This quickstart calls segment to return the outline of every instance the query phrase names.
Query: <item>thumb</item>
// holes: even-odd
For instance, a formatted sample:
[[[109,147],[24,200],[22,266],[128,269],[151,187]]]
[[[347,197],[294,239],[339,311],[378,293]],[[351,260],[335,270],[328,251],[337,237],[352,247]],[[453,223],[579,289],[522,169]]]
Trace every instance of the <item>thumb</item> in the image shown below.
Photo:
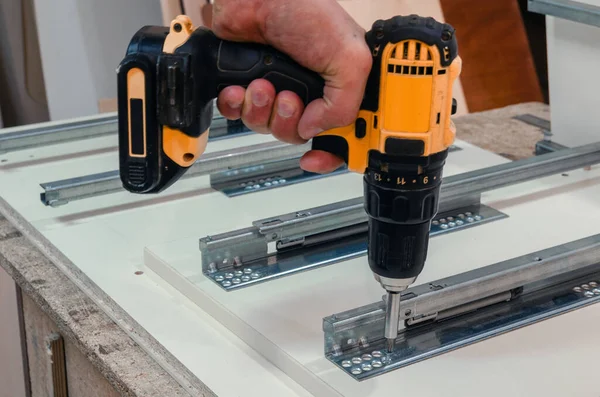
[[[368,46],[362,38],[362,42],[355,43],[345,51],[336,56],[331,68],[335,72],[323,75],[326,81],[323,98],[315,100],[307,106],[300,120],[298,127],[298,133],[303,139],[307,140],[324,131],[334,128],[346,126],[352,123],[356,120],[364,94],[366,84],[372,65],[372,58]]]

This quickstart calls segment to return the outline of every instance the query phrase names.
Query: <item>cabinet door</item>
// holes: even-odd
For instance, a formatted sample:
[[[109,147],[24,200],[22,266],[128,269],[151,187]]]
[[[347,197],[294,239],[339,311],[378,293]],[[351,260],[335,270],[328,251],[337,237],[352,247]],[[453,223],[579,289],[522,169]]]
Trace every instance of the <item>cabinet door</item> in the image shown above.
[[[0,358],[1,356],[0,365],[0,397],[25,397],[26,395],[22,343],[22,336],[19,318],[19,311],[16,286],[11,277],[0,267]]]

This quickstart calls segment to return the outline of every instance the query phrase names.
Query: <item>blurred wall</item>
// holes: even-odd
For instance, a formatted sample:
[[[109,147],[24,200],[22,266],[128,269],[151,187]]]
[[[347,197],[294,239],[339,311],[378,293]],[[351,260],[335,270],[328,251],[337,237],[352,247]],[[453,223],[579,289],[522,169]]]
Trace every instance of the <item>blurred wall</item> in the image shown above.
[[[39,53],[38,38],[33,10],[33,0],[0,0],[0,125],[6,127],[47,121],[49,116],[46,101],[45,89]]]
[[[160,0],[33,0],[41,50],[41,55],[50,119],[57,120],[97,114],[99,110],[99,102],[104,99],[117,97],[116,68],[124,56],[126,48],[131,38],[139,28],[145,25],[162,25],[162,18]]]

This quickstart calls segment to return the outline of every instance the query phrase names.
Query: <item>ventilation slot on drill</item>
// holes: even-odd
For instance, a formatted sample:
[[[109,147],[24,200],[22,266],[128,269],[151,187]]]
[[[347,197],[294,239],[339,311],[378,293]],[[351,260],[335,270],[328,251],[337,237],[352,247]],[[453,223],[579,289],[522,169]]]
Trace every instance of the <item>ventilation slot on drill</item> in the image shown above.
[[[128,172],[129,180],[132,184],[137,185],[142,185],[146,180],[146,167],[142,164],[130,164],[128,168]]]
[[[396,57],[397,52],[396,48],[393,49],[390,58],[400,63],[393,63],[388,65],[388,73],[416,76],[430,76],[434,75],[433,58],[431,51],[426,44],[416,41],[405,41],[397,45],[402,47],[402,61]]]

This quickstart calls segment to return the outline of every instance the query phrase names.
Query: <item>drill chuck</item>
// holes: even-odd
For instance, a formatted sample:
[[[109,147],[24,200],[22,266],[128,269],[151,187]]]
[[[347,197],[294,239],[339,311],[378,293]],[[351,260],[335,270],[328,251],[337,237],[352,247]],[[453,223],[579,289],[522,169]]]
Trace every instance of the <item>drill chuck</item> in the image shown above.
[[[364,177],[365,201],[365,208],[369,218],[368,257],[370,268],[386,290],[399,292],[411,285],[422,270],[426,261],[431,221],[437,213],[443,168],[448,152],[446,150],[426,157],[401,156],[390,156],[374,151],[369,156],[369,167]]]

